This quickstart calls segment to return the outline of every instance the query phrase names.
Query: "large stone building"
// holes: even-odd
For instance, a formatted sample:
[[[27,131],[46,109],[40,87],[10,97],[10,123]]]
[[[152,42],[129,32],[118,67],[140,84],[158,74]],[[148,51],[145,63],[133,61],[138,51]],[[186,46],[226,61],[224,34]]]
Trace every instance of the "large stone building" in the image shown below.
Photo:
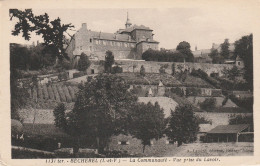
[[[150,48],[157,51],[159,42],[158,42],[153,39],[154,33],[153,35],[153,30],[148,27],[141,25],[140,26],[131,24],[130,20],[127,15],[127,20],[125,24],[125,29],[120,29],[115,33],[110,33],[93,31],[87,28],[87,24],[83,23],[81,28],[74,34],[66,49],[67,54],[72,60],[76,58],[83,52],[87,54],[91,59],[100,60],[104,60],[105,52],[109,50],[113,52],[115,59],[140,59],[143,52]]]

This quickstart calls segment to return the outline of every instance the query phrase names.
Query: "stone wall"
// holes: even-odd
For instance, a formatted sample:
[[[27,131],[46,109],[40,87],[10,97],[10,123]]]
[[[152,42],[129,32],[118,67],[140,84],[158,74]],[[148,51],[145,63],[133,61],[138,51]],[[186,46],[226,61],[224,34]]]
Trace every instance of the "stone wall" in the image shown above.
[[[180,66],[184,69],[182,70],[186,69],[190,71],[193,69],[200,69],[204,71],[209,75],[212,73],[219,73],[220,76],[223,75],[222,70],[225,68],[230,69],[234,66],[231,64],[219,64],[199,63],[188,63],[170,62],[159,62],[149,61],[145,61],[139,60],[141,61],[131,60],[116,60],[116,63],[122,67],[123,68],[123,72],[132,72],[133,66],[134,65],[136,65],[137,66],[135,71],[138,72],[139,72],[142,65],[144,66],[146,72],[149,73],[159,73],[159,70],[161,66],[164,66],[165,68],[165,72],[169,74],[172,74],[172,64],[174,63],[175,65],[175,71],[179,71],[178,66]]]

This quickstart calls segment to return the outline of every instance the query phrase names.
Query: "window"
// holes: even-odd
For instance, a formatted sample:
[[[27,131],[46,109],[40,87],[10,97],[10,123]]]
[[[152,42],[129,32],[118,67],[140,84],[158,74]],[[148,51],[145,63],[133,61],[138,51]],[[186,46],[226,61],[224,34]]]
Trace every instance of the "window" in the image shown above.
[[[92,39],[90,39],[90,43],[92,43]]]

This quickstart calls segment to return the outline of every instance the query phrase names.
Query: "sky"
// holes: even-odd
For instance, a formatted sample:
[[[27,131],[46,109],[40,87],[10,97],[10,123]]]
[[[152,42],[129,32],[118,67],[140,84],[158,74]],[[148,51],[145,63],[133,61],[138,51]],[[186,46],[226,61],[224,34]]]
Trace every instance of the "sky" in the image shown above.
[[[183,41],[189,42],[193,51],[196,45],[198,49],[208,49],[212,47],[212,43],[223,43],[224,39],[228,38],[231,43],[239,39],[244,35],[247,35],[253,32],[252,28],[255,20],[249,8],[233,8],[232,10],[229,8],[217,8],[212,7],[212,8],[138,8],[131,8],[111,9],[112,8],[95,9],[32,9],[36,15],[44,14],[45,12],[49,15],[51,20],[60,17],[63,24],[71,23],[75,26],[74,31],[67,32],[72,35],[81,27],[82,23],[87,23],[87,28],[93,31],[98,31],[114,33],[120,28],[124,28],[128,11],[130,20],[132,24],[149,26],[153,31],[154,35],[154,39],[160,42],[159,48],[175,49],[178,44]],[[13,42],[25,44],[29,44],[38,40],[41,42],[43,41],[40,36],[32,35],[32,39],[30,41],[26,41],[20,36],[11,36],[11,30],[16,22],[15,20],[10,21],[10,42]]]

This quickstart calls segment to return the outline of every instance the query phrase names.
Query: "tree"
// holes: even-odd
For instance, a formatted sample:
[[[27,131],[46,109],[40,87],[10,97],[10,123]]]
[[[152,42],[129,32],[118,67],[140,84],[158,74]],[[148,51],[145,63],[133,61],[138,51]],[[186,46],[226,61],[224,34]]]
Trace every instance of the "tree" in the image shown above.
[[[145,69],[143,65],[142,65],[140,69],[140,75],[144,77],[145,75]]]
[[[58,127],[62,129],[67,133],[73,136],[79,140],[80,137],[84,136],[84,139],[90,142],[93,142],[94,147],[98,148],[100,154],[102,153],[107,145],[111,136],[121,133],[126,133],[129,128],[129,114],[131,110],[133,110],[134,106],[137,102],[137,97],[128,91],[129,87],[122,78],[114,75],[108,75],[100,74],[90,81],[80,85],[79,90],[76,101],[74,107],[71,112],[65,114],[63,109],[56,108],[61,111],[55,111],[61,113],[55,114],[55,123]],[[75,152],[77,152],[78,148],[75,148]]]
[[[183,61],[192,62],[194,62],[194,57],[190,49],[190,44],[188,42],[184,41],[182,42],[180,42],[177,47],[176,50],[178,50],[183,56]]]
[[[200,108],[206,110],[206,111],[210,111],[216,107],[216,98],[212,97],[211,98],[207,98],[201,103],[200,104]]]
[[[216,49],[211,49],[211,51],[209,55],[212,59],[212,63],[214,64],[223,63],[224,62],[224,58],[220,55],[219,54],[218,50]]]
[[[44,42],[44,44],[54,51],[56,56],[60,59],[66,58],[69,59],[69,58],[65,52],[64,45],[65,44],[66,44],[65,40],[66,38],[64,34],[68,30],[74,26],[70,24],[61,24],[61,21],[59,17],[58,18],[53,20],[54,21],[50,21],[48,14],[46,13],[43,15],[34,15],[31,9],[25,9],[24,11],[16,9],[11,9],[9,10],[10,20],[13,20],[13,18],[17,18],[17,24],[16,22],[13,32],[12,30],[12,35],[16,36],[22,33],[22,38],[23,36],[25,40],[30,40],[31,36],[31,32],[35,32],[37,36],[38,35],[42,35]]]
[[[182,145],[183,142],[187,142],[194,141],[196,138],[196,134],[199,130],[199,125],[197,120],[193,112],[192,106],[190,105],[181,105],[176,107],[175,111],[173,111],[172,110],[171,115],[169,118],[169,122],[168,126],[166,130],[166,134],[170,140],[171,139],[172,141],[176,141],[178,142],[178,146]]]
[[[247,36],[244,36],[240,39],[235,42],[235,54],[236,58],[238,56],[243,60],[245,68],[244,66],[244,69],[245,70],[244,77],[245,79],[248,83],[250,87],[250,90],[253,90],[253,35],[251,34]]]
[[[81,71],[86,71],[89,67],[91,63],[89,60],[88,56],[84,53],[81,53],[80,58],[78,64],[78,70]]]
[[[113,53],[112,52],[108,50],[107,52],[106,50],[105,62],[104,66],[105,68],[105,72],[111,73],[112,66],[114,63],[115,62]]]
[[[238,68],[235,66],[234,66],[229,70],[227,70],[227,76],[230,80],[235,81],[236,77],[239,76],[240,72]]]
[[[165,125],[164,114],[163,109],[161,109],[157,101],[154,106],[150,102],[146,104],[142,103],[138,104],[132,111],[131,117],[132,117],[130,133],[136,138],[141,140],[143,145],[143,154],[145,150],[145,146],[150,145],[150,143],[151,139],[155,139],[157,140],[162,137],[163,133],[165,129]]]
[[[229,45],[230,47],[229,40],[227,39],[225,39],[224,43],[221,44],[221,48],[220,55],[225,59],[229,58]]]
[[[175,64],[173,62],[172,67],[172,74],[174,77],[175,73]]]

